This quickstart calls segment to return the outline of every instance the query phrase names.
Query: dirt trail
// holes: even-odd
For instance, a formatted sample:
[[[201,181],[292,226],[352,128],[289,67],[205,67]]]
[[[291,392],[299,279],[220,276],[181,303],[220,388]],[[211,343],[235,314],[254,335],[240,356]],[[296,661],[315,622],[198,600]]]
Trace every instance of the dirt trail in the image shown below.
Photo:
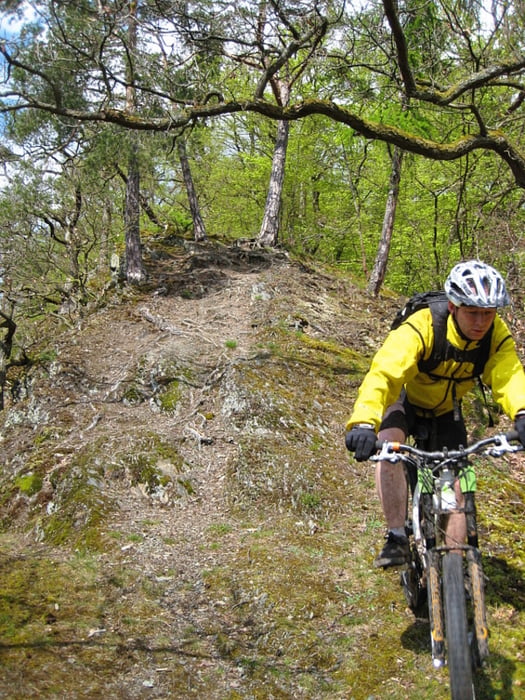
[[[100,680],[99,686],[116,698],[193,697],[225,698],[241,684],[244,669],[217,652],[217,634],[230,628],[229,612],[224,600],[210,598],[204,574],[226,567],[235,569],[241,536],[231,518],[226,472],[238,449],[236,430],[229,417],[236,409],[235,386],[228,396],[228,374],[257,354],[256,335],[267,301],[274,297],[287,274],[285,257],[260,251],[225,251],[211,247],[196,248],[187,253],[171,256],[151,266],[151,286],[143,295],[134,291],[132,303],[123,306],[121,296],[80,323],[76,329],[58,338],[54,344],[56,358],[49,369],[49,381],[35,387],[31,400],[35,408],[33,431],[44,423],[60,434],[54,447],[53,474],[71,471],[78,451],[89,444],[97,447],[97,462],[105,474],[103,499],[117,504],[104,526],[107,533],[118,533],[121,544],[100,561],[99,586],[106,600],[100,623],[87,631],[86,643],[96,640],[107,650],[105,663],[118,654],[141,659],[135,667],[117,670],[113,679]],[[144,446],[135,442],[138,433],[155,435],[155,439],[176,447],[183,464],[174,465],[169,458],[158,463],[170,478],[167,487],[150,490],[145,482],[134,483],[131,474],[112,469],[112,456]],[[180,382],[182,401],[172,414],[159,410],[159,383],[167,385],[175,379]],[[156,618],[148,619],[144,601],[144,589],[154,590]],[[40,494],[42,510],[53,510],[58,495],[50,488]],[[22,683],[24,697],[32,696],[22,681],[11,678],[10,691],[0,691],[0,697],[15,697],[14,685]],[[100,697],[97,691],[68,689],[67,697]],[[173,658],[186,679],[184,689],[174,679]],[[19,552],[34,551],[31,534],[26,539]],[[22,498],[11,512],[22,520]],[[9,444],[10,458],[21,445],[14,441]],[[142,620],[133,626],[123,621],[135,615]],[[62,697],[45,691],[41,684],[38,696]],[[117,600],[111,582],[120,580]],[[220,546],[209,545],[219,535]],[[51,552],[42,544],[42,557]],[[139,627],[145,636],[136,636]]]
[[[113,699],[297,700],[448,698],[446,674],[432,668],[425,622],[415,620],[403,602],[397,578],[374,571],[371,561],[384,532],[370,468],[350,462],[342,444],[342,428],[352,397],[397,305],[395,299],[370,300],[349,282],[291,262],[280,252],[179,243],[148,251],[150,281],[144,288],[109,290],[105,306],[79,320],[45,347],[44,357],[17,387],[17,398],[4,413],[0,433],[3,458],[3,529],[0,553],[0,656],[3,677],[0,698]],[[495,554],[488,587],[494,653],[479,694],[482,700],[521,682],[524,610],[521,539],[501,541],[500,534],[515,532],[509,501],[521,518],[525,496],[519,459],[495,474],[484,553]]]

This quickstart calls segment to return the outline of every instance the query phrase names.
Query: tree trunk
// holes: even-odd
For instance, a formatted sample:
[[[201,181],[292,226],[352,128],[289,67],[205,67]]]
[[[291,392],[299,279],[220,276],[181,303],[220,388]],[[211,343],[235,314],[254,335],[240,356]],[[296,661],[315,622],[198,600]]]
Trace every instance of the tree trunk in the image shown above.
[[[274,150],[270,180],[263,219],[257,242],[259,246],[272,247],[277,246],[280,223],[280,215],[281,205],[289,131],[289,121],[278,121],[277,136]]]
[[[0,327],[3,331],[5,328],[5,334],[0,341],[0,410],[3,410],[4,406],[4,393],[9,359],[11,355],[14,335],[17,327],[11,316],[0,311]]]
[[[140,178],[138,152],[138,137],[134,132],[131,136],[131,144],[128,165],[128,174],[126,186],[125,209],[125,225],[126,251],[125,265],[126,278],[129,283],[140,283],[147,277],[142,262],[142,253],[140,237]],[[126,112],[133,115],[136,111],[136,91],[134,85],[134,72],[133,61],[136,54],[137,38],[137,12],[138,0],[131,0],[129,4],[128,47],[128,56],[126,68],[126,73],[128,84],[126,90]]]
[[[129,283],[140,283],[145,279],[146,275],[142,262],[142,253],[140,235],[140,177],[136,143],[131,144],[131,152],[129,158],[125,205],[126,257],[126,278]]]
[[[194,231],[194,241],[201,241],[206,240],[207,236],[204,223],[201,216],[198,200],[195,189],[186,149],[186,144],[182,137],[177,140],[177,148],[186,190],[188,198]]]
[[[392,236],[394,226],[396,209],[399,196],[399,189],[401,177],[401,170],[403,155],[403,151],[396,146],[393,153],[391,174],[390,177],[389,188],[382,229],[381,238],[374,266],[369,283],[367,291],[374,296],[377,296],[383,283],[385,278]]]
[[[65,308],[75,309],[80,309],[82,304],[85,300],[85,287],[81,278],[80,257],[82,246],[77,226],[82,210],[83,203],[81,186],[78,182],[75,187],[75,208],[70,217],[66,219],[65,242],[70,266],[68,278],[64,286],[65,300]]]

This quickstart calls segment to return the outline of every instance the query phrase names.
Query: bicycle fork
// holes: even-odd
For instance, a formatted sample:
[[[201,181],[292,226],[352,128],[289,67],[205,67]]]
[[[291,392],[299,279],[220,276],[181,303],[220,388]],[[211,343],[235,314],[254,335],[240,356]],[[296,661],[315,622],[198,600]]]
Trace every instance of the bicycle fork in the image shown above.
[[[433,664],[436,668],[445,665],[445,641],[443,607],[442,600],[440,566],[441,554],[436,548],[436,541],[432,494],[424,492],[421,496],[422,524],[422,536],[425,542],[426,550],[425,555],[427,559],[426,564],[427,573],[428,607],[431,636],[431,648]]]
[[[431,638],[431,645],[432,659],[434,667],[442,667],[445,663],[445,641],[442,597],[441,588],[440,565],[440,553],[434,549],[427,552],[428,562],[428,603]]]
[[[484,583],[480,552],[476,549],[468,549],[467,554],[468,571],[471,583],[472,595],[472,604],[474,616],[474,624],[479,662],[482,663],[487,657],[489,652],[488,645],[488,630],[485,606]]]
[[[488,627],[486,613],[485,602],[484,579],[480,552],[478,548],[478,542],[475,501],[473,492],[466,492],[465,497],[465,510],[468,546],[466,555],[468,570],[471,586],[471,594],[474,617],[474,625],[479,663],[483,662],[488,656]]]

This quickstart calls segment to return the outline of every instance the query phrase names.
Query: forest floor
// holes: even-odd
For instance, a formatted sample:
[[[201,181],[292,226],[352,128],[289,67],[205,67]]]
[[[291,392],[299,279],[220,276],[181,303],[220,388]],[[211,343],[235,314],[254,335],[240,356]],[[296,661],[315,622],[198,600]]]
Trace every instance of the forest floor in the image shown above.
[[[79,319],[71,317],[58,334],[40,340],[37,363],[18,375],[0,427],[4,467],[1,479],[2,531],[0,538],[0,698],[198,698],[229,700],[240,698],[448,698],[447,669],[433,669],[428,645],[428,620],[414,618],[405,605],[397,573],[376,571],[371,563],[385,533],[374,489],[372,465],[352,462],[344,448],[344,424],[363,375],[399,303],[395,296],[371,299],[344,277],[290,260],[283,252],[166,240],[148,251],[149,283],[138,289],[111,288],[103,306]],[[479,699],[525,697],[524,459],[519,455],[481,469],[479,504],[491,631],[491,658],[476,680]]]

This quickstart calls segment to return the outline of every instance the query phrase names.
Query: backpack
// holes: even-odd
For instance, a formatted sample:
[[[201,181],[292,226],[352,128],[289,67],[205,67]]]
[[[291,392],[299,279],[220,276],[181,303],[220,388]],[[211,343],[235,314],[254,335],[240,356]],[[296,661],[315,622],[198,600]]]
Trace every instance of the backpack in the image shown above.
[[[473,363],[474,367],[472,376],[459,379],[454,381],[463,381],[477,377],[479,380],[489,356],[493,326],[491,327],[480,343],[479,347],[471,350],[461,350],[450,344],[446,337],[447,321],[449,313],[448,308],[448,299],[444,291],[428,291],[414,294],[397,313],[391,324],[391,330],[396,329],[414,313],[425,308],[430,308],[432,316],[434,343],[429,358],[418,363],[419,370],[434,377],[440,378],[432,372],[441,362],[451,359],[461,362],[468,362]]]

